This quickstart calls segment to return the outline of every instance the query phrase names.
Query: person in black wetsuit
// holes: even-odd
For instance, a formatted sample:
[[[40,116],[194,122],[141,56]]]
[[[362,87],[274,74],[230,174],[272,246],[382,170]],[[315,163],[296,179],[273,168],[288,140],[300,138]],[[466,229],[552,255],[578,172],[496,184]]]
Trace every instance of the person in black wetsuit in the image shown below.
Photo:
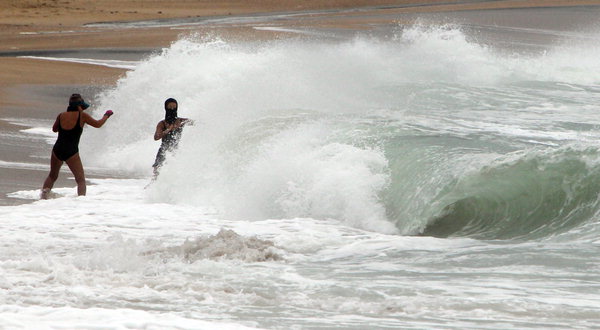
[[[69,104],[67,111],[63,112],[58,115],[52,128],[53,132],[58,132],[58,137],[51,152],[50,173],[44,182],[41,194],[41,199],[47,199],[52,188],[58,177],[59,171],[64,161],[74,175],[77,185],[77,191],[79,196],[86,195],[86,187],[84,171],[80,157],[78,147],[80,138],[85,123],[97,128],[102,126],[113,113],[109,109],[100,120],[96,120],[83,111],[89,107],[80,94],[72,94],[69,100]]]
[[[154,136],[155,141],[161,139],[161,145],[156,156],[155,161],[153,165],[155,178],[158,174],[160,168],[165,161],[166,153],[173,151],[177,148],[182,131],[184,125],[194,123],[187,118],[181,118],[177,116],[178,104],[176,100],[171,97],[164,102],[165,115],[165,119],[160,121],[157,125]]]

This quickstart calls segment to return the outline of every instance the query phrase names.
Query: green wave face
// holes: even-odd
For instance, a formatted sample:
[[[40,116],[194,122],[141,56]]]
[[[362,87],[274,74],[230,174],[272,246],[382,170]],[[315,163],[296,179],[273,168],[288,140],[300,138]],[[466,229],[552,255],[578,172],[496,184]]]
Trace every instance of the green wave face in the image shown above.
[[[596,165],[591,166],[583,160],[591,156],[595,158],[599,155],[597,150],[587,150],[581,151],[567,150],[548,154],[526,156],[514,162],[486,168],[478,172],[461,178],[446,186],[433,204],[440,208],[439,213],[428,220],[421,234],[439,237],[464,236],[481,239],[533,239],[560,234],[587,222],[592,222],[599,209],[600,179],[600,167]]]

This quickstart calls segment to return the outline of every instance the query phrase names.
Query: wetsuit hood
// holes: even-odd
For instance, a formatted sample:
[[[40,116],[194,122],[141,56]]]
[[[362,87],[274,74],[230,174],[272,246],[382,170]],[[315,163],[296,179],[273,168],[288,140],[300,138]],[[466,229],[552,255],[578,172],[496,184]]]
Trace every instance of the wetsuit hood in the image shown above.
[[[171,124],[175,122],[177,118],[177,113],[178,104],[176,100],[172,98],[170,98],[165,101],[164,105],[165,113],[165,119],[166,123]],[[169,109],[168,110],[166,105],[170,103],[174,103],[177,105],[175,109],[173,110]]]

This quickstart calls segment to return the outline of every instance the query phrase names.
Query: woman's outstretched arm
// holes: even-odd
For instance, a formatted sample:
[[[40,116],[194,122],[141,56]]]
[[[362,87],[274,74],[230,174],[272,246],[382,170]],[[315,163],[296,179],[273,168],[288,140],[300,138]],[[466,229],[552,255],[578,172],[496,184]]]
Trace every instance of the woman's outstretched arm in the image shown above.
[[[100,120],[96,120],[93,118],[88,114],[84,112],[82,112],[82,116],[84,120],[84,123],[86,123],[93,127],[98,128],[102,127],[107,120],[113,113],[111,110],[107,110],[109,111],[106,111],[102,118]]]

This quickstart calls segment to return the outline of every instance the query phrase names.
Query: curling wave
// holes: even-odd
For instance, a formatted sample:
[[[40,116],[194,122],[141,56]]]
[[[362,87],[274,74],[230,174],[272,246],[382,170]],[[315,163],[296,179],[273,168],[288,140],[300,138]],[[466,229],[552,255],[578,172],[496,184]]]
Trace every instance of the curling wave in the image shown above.
[[[431,205],[437,214],[427,221],[421,234],[440,237],[463,236],[485,239],[530,239],[558,235],[588,222],[597,222],[597,216],[600,211],[600,166],[598,162],[600,154],[597,149],[576,150],[569,149],[548,153],[543,153],[525,156],[515,161],[484,168],[477,172],[459,179],[445,187]]]

